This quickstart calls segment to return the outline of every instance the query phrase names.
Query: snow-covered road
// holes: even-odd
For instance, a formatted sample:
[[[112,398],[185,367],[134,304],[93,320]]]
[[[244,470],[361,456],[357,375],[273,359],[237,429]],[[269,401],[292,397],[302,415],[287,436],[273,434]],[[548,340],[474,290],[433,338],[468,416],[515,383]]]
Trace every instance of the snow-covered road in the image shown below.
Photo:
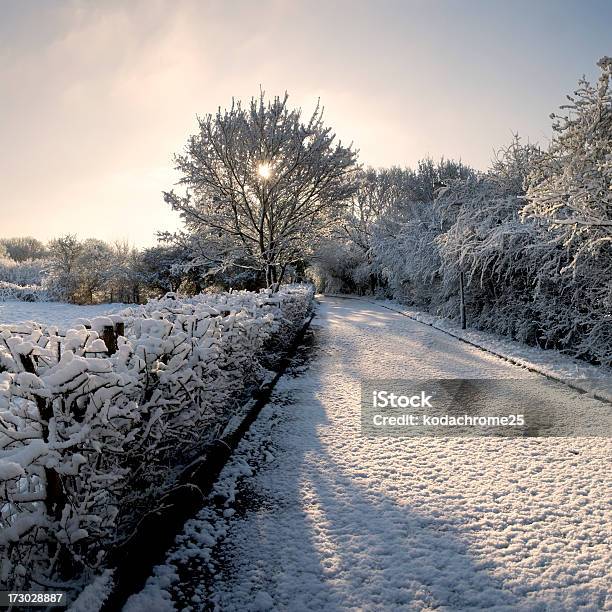
[[[305,364],[283,378],[212,492],[218,505],[189,522],[163,566],[159,566],[143,591],[129,600],[126,610],[194,609],[247,610],[471,610],[611,610],[612,601],[606,599],[611,577],[610,454],[612,443],[606,438],[368,438],[360,435],[360,381],[364,378],[526,378],[538,376],[396,313],[362,301],[325,298],[313,323],[315,343]]]

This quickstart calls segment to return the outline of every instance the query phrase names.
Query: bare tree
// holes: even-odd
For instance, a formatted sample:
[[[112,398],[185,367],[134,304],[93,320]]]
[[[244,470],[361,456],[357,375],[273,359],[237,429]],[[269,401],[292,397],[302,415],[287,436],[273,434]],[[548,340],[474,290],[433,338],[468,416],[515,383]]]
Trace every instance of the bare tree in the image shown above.
[[[164,194],[166,201],[181,214],[189,232],[207,236],[213,245],[211,259],[222,265],[230,264],[260,270],[265,276],[267,286],[277,286],[282,280],[286,267],[307,257],[316,241],[327,234],[355,190],[356,152],[336,141],[335,134],[323,124],[322,111],[318,106],[306,124],[301,120],[301,110],[287,108],[288,95],[267,102],[263,93],[245,108],[237,101],[230,108],[198,119],[200,132],[190,138],[184,154],[175,157],[176,167],[183,175],[179,183],[187,188],[184,196],[171,191]]]

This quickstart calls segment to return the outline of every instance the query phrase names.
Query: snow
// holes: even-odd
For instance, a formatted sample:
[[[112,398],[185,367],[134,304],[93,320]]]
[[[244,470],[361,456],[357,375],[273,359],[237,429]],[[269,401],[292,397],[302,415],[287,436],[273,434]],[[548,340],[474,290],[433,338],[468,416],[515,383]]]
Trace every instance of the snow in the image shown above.
[[[93,305],[80,305],[57,302],[27,302],[13,300],[0,303],[0,324],[34,321],[50,325],[67,326],[74,324],[80,318],[91,318],[101,315],[117,312],[125,308],[125,304],[112,303]]]
[[[612,571],[609,546],[612,536],[609,504],[610,484],[609,459],[612,444],[608,438],[377,438],[360,436],[360,381],[364,378],[536,378],[540,376],[441,332],[366,301],[324,298],[314,325],[316,342],[308,367],[300,366],[279,381],[272,397],[239,446],[211,492],[211,504],[187,524],[163,564],[157,567],[142,592],[132,597],[125,609],[133,612],[152,609],[157,601],[184,611],[213,608],[224,611],[274,609],[311,610],[419,610],[446,609],[545,610],[604,609]],[[595,401],[559,384],[558,402]]]
[[[44,541],[71,542],[70,554],[93,569],[102,569],[103,554],[109,543],[127,535],[162,492],[173,485],[183,466],[240,411],[243,397],[259,385],[275,352],[289,344],[310,310],[313,294],[311,285],[285,286],[273,297],[267,292],[242,292],[158,300],[108,316],[79,317],[64,334],[57,334],[58,326],[33,323],[0,324],[0,483],[5,503],[0,505],[0,579],[13,587],[29,586],[30,577],[49,570],[52,559],[45,552]],[[105,347],[96,330],[119,321],[125,326],[113,355],[98,352]],[[59,492],[54,503],[63,510],[57,520],[50,520],[42,501],[53,496],[46,483],[57,474],[67,495]],[[22,584],[10,583],[20,565],[27,565]],[[24,559],[21,550],[40,550]],[[133,466],[140,466],[135,485]]]
[[[21,476],[25,475],[24,467],[18,463],[9,461],[5,459],[0,459],[0,482],[12,479]]]
[[[264,612],[271,609],[274,605],[274,602],[272,598],[268,593],[264,591],[259,591],[256,595],[253,602],[252,610],[259,612]]]
[[[72,604],[69,609],[70,612],[89,612],[92,610],[100,609],[110,592],[112,585],[112,580],[113,570],[107,570],[98,576],[81,592],[76,600]]]
[[[567,356],[556,350],[531,347],[498,334],[472,329],[462,330],[458,324],[449,319],[409,308],[391,300],[376,302],[384,307],[403,314],[415,320],[443,331],[457,338],[516,364],[556,380],[565,382],[573,387],[612,402],[612,369],[589,364],[584,361]]]

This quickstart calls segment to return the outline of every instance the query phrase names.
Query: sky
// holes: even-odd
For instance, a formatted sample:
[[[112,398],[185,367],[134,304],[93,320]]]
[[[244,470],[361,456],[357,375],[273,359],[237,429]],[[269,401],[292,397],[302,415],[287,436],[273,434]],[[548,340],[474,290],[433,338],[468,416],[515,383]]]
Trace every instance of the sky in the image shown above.
[[[563,103],[582,75],[596,79],[598,58],[612,54],[612,2],[605,0],[232,0],[104,0],[0,0],[0,237],[31,235],[43,240],[70,233],[109,240],[126,240],[139,247],[155,244],[157,230],[178,230],[181,222],[163,201],[162,191],[171,189],[178,179],[171,160],[196,130],[196,117],[229,105],[233,97],[247,100],[262,89],[271,96],[289,93],[291,103],[311,112],[320,97],[328,123],[343,142],[354,142],[363,164],[377,166],[411,166],[424,156],[455,158],[485,170],[495,150],[511,140],[513,132],[545,146],[550,137],[550,113]]]

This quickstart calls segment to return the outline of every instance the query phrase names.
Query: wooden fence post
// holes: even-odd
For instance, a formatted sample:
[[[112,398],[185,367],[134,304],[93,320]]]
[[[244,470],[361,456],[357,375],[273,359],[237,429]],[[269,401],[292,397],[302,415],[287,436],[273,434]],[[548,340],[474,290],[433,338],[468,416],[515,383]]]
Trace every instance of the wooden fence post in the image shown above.
[[[103,327],[102,338],[107,348],[107,352],[108,356],[113,355],[117,350],[117,338],[114,326],[110,325]]]
[[[46,489],[45,504],[48,515],[57,520],[61,519],[62,511],[66,504],[66,496],[62,482],[59,474],[54,468],[45,467],[44,470],[46,482]],[[53,400],[44,398],[39,395],[35,395],[35,402],[37,406],[41,421],[42,438],[44,442],[49,442],[49,422],[54,415],[53,408]],[[21,355],[20,358],[25,371],[31,374],[36,374],[36,367],[32,355]]]

